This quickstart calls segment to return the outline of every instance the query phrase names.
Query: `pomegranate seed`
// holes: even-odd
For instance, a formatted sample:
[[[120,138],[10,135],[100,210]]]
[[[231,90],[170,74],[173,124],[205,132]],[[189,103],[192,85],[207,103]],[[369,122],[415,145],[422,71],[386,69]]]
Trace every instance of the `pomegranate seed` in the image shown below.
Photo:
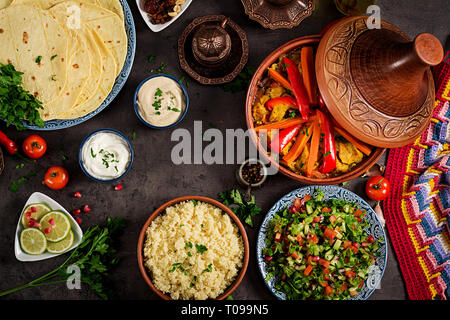
[[[268,256],[264,259],[269,262],[270,261],[272,260],[272,256]]]
[[[359,246],[359,244],[357,243],[353,243],[353,246],[356,248],[360,247]]]
[[[91,210],[89,206],[87,205],[86,204],[83,208],[83,210],[85,213],[89,213]]]
[[[369,242],[373,243],[374,241],[374,237],[371,235],[369,235],[368,240]]]
[[[80,192],[75,192],[74,195],[75,198],[81,198],[82,196]]]
[[[320,258],[319,256],[314,256],[312,259],[312,261],[317,262],[321,259]]]
[[[27,225],[29,227],[34,227],[34,226],[36,222],[37,221],[31,218],[28,222]]]
[[[75,219],[78,224],[81,225],[82,221],[83,220],[79,217],[76,217]]]
[[[81,212],[81,210],[80,209],[76,209],[72,211],[72,214],[76,216],[80,214]]]
[[[44,229],[44,233],[47,234],[49,234],[52,230],[52,228],[50,227],[48,227]]]
[[[120,184],[114,187],[116,188],[113,188],[117,191],[119,191],[123,189],[123,188],[122,184]]]
[[[285,275],[287,274],[283,274],[281,278],[283,282],[284,281],[285,281],[287,276]]]
[[[55,224],[55,222],[53,218],[52,217],[49,221],[50,225],[54,226]]]
[[[33,213],[37,212],[37,208],[35,207],[30,207],[30,211]]]
[[[29,219],[31,218],[31,212],[29,211],[30,212],[26,212],[25,215],[26,218]]]

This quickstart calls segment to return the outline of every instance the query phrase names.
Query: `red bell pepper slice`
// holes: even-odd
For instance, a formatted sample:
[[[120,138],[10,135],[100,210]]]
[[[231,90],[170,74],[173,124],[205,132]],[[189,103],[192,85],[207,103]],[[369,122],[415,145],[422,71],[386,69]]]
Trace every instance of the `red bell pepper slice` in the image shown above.
[[[4,133],[0,131],[0,145],[4,146],[8,153],[12,155],[16,154],[18,152],[18,148],[17,144],[8,138]]]
[[[281,152],[297,135],[301,127],[301,125],[296,125],[282,130],[272,139],[271,146],[271,152],[277,154],[281,153]]]
[[[284,96],[286,97],[280,97],[272,99],[266,102],[265,107],[269,110],[273,110],[276,106],[281,105],[287,105],[291,108],[293,108],[297,109],[297,102],[293,98],[289,96]]]
[[[323,139],[324,144],[323,149],[324,155],[322,164],[319,170],[322,173],[329,173],[336,169],[336,148],[334,134],[333,134],[331,122],[328,117],[324,112],[317,110],[317,115],[318,115],[322,133],[324,134]]]
[[[291,87],[297,102],[298,107],[303,120],[307,121],[309,118],[310,105],[308,93],[303,82],[303,79],[297,66],[290,58],[284,57],[283,62],[285,65]]]

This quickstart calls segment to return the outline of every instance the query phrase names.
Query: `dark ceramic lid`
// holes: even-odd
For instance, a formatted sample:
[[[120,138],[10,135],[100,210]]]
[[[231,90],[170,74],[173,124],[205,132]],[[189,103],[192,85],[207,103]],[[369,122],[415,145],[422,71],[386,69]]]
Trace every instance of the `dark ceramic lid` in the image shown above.
[[[378,147],[389,148],[404,146],[414,141],[428,125],[434,106],[435,86],[430,66],[439,64],[443,57],[442,44],[431,34],[421,34],[412,41],[405,33],[395,26],[383,20],[380,29],[368,29],[366,23],[367,17],[360,16],[341,19],[326,32],[318,47],[316,58],[316,72],[320,92],[330,112],[339,124],[351,134],[362,141]]]

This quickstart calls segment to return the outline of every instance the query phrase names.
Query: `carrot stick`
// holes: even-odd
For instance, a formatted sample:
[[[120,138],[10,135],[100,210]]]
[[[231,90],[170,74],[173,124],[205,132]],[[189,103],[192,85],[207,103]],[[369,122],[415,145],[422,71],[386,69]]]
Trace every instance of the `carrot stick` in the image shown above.
[[[292,88],[289,81],[285,78],[278,72],[274,69],[273,68],[269,68],[268,72],[270,78],[278,82],[285,88],[291,91],[292,91]]]
[[[313,124],[310,124],[307,128],[305,134],[301,131],[294,145],[288,153],[288,154],[283,157],[283,160],[289,165],[299,157],[303,151],[307,143],[311,137],[313,135],[311,134],[312,130]]]
[[[343,129],[337,126],[334,127],[334,128],[336,132],[337,132],[342,136],[348,141],[351,143],[358,149],[365,154],[365,155],[370,156],[371,152],[372,152],[371,148],[362,142],[358,140],[352,136],[347,132]]]
[[[268,130],[276,130],[288,128],[293,126],[305,123],[306,122],[299,117],[295,117],[297,118],[293,118],[285,119],[281,121],[259,126],[255,128],[255,131]]]
[[[312,47],[303,47],[301,50],[301,62],[303,78],[304,84],[308,93],[309,99],[311,104],[314,105],[318,104],[318,90],[316,78],[315,74],[314,61],[314,53]]]
[[[320,140],[320,132],[319,121],[316,119],[314,122],[313,126],[312,141],[311,139],[310,154],[307,162],[306,171],[306,175],[311,178],[314,168],[314,166],[317,160],[318,156]]]

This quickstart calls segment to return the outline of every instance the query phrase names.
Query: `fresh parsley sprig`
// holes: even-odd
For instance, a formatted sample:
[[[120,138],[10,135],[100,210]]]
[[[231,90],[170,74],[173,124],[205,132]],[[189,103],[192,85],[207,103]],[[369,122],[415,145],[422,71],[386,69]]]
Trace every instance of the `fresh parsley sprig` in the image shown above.
[[[251,218],[261,213],[261,208],[255,204],[255,198],[252,194],[250,202],[245,201],[243,196],[239,190],[230,190],[219,193],[219,197],[224,205],[229,206],[234,206],[231,208],[237,216],[251,227],[253,227],[253,222]]]

